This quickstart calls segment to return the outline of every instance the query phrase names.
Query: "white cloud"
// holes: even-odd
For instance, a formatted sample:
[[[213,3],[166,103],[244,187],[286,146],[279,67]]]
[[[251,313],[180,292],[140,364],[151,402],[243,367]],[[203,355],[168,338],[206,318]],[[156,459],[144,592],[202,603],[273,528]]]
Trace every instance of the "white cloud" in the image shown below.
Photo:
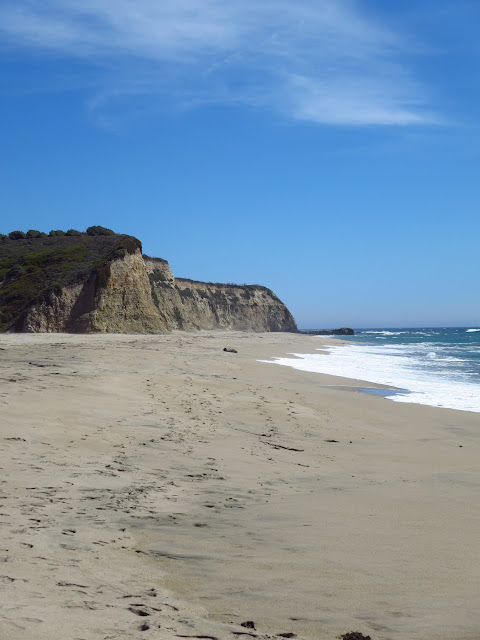
[[[321,124],[352,125],[409,125],[433,122],[434,118],[423,112],[422,91],[410,79],[406,68],[401,65],[403,43],[395,33],[361,14],[355,0],[162,0],[4,0],[0,10],[0,33],[5,47],[42,52],[51,56],[74,57],[105,68],[104,91],[91,100],[91,109],[101,109],[121,96],[156,97],[185,107],[211,103],[242,103],[271,110],[293,118]]]

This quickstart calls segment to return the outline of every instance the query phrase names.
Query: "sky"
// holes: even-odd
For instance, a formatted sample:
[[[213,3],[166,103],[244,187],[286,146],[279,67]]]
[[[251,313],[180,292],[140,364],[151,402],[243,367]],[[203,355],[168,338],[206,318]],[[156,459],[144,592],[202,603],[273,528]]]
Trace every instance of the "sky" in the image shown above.
[[[0,7],[0,126],[2,150],[0,161],[0,232],[76,228],[100,225],[140,238],[145,254],[168,259],[176,276],[216,282],[255,283],[270,287],[288,305],[300,328],[434,326],[480,326],[479,250],[480,224],[480,77],[479,0],[241,0],[2,0]]]

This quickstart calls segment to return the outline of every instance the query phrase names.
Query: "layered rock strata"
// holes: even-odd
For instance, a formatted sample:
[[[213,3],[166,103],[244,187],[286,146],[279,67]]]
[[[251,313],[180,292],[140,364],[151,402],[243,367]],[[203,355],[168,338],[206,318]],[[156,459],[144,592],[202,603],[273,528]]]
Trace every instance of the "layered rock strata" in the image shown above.
[[[167,331],[167,323],[152,301],[151,288],[141,250],[139,247],[131,254],[125,249],[123,255],[111,260],[79,281],[61,288],[49,291],[41,301],[31,306],[17,324],[15,330],[21,332],[74,332],[145,333],[161,333]]]
[[[169,329],[235,329],[241,331],[296,331],[297,327],[291,313],[270,289],[256,285],[240,285],[216,284],[174,277],[167,262],[163,260],[145,258],[145,262],[150,279],[154,300],[166,320]]]
[[[296,324],[294,318],[286,307],[269,288],[257,285],[236,285],[202,282],[174,277],[166,261],[144,257],[152,288],[152,294],[156,304],[165,318],[168,328],[189,330],[202,329],[226,329],[256,331],[296,331]]]
[[[175,329],[230,329],[256,331],[296,331],[295,321],[285,305],[268,288],[256,285],[243,285],[215,284],[175,278],[165,260],[143,256],[140,242],[134,237],[114,234],[107,237],[93,238],[84,237],[8,240],[0,253],[0,331],[31,332],[61,332],[160,333]]]

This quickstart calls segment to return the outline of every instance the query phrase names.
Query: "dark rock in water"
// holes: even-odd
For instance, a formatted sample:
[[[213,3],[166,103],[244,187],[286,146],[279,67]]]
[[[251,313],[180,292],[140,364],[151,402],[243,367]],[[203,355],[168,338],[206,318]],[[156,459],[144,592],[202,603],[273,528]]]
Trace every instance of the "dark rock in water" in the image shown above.
[[[233,349],[234,348],[229,348],[225,347],[223,350],[224,352],[237,353],[238,353],[237,350]]]
[[[245,628],[254,629],[255,629],[255,623],[252,621],[248,621],[241,623],[240,627],[241,626]]]
[[[371,636],[365,636],[360,632],[356,631],[358,632],[349,632],[346,634],[339,636],[344,640],[371,640]]]
[[[325,336],[332,335],[355,335],[354,329],[346,327],[342,327],[342,328],[330,330],[306,330],[308,331],[299,330],[296,332],[305,335],[327,335]]]

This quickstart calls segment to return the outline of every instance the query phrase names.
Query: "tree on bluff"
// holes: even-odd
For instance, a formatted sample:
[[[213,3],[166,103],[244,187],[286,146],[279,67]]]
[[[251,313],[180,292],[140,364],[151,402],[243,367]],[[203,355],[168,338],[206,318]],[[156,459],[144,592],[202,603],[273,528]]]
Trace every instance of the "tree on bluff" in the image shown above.
[[[27,231],[26,236],[28,238],[41,238],[46,237],[48,236],[44,233],[37,230],[33,230],[31,229]]]
[[[24,232],[20,231],[16,230],[18,231],[13,231],[9,233],[9,238],[13,240],[24,239],[26,236]]]
[[[90,236],[102,236],[115,235],[115,232],[113,230],[100,226],[92,226],[87,228],[86,233]]]

